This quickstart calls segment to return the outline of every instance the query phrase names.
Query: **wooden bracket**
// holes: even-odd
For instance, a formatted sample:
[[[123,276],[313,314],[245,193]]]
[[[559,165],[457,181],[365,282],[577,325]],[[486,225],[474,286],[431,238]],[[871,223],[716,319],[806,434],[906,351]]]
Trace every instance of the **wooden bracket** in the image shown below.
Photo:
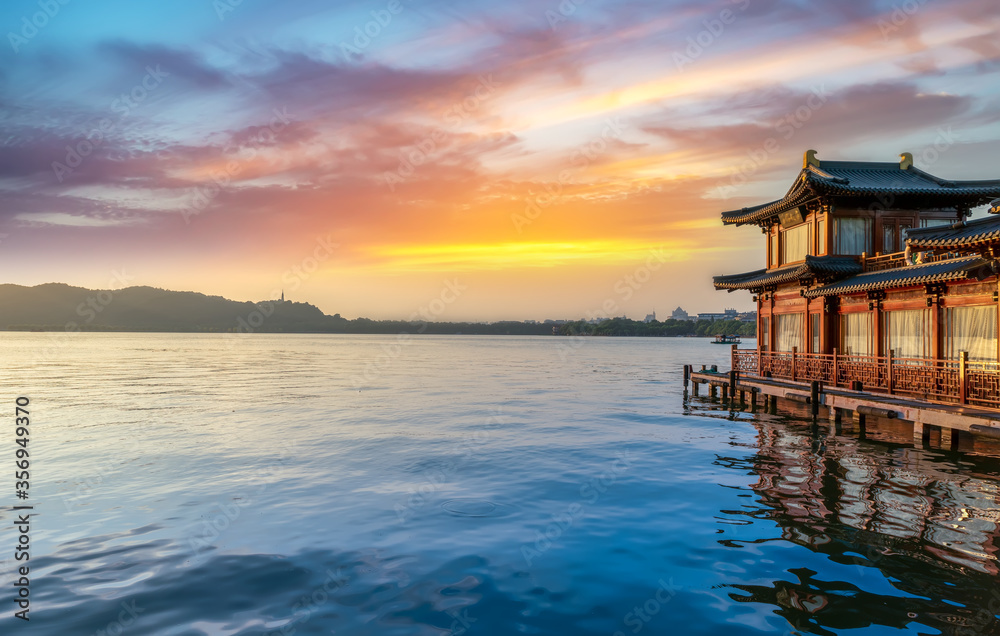
[[[927,307],[933,307],[935,304],[940,305],[942,296],[946,291],[946,285],[942,283],[930,283],[925,284],[926,304]]]

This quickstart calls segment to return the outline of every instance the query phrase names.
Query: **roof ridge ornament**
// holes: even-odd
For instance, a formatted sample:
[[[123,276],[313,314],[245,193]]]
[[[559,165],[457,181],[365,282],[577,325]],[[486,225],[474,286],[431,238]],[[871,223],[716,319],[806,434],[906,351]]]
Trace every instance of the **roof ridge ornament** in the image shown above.
[[[900,169],[906,170],[913,166],[913,158],[912,153],[908,152],[904,152],[900,154]]]
[[[990,205],[989,213],[994,214],[1000,214],[1000,198],[992,201]]]
[[[804,153],[803,165],[803,169],[807,169],[810,165],[818,168],[821,165],[819,160],[816,157],[818,151],[810,149]]]

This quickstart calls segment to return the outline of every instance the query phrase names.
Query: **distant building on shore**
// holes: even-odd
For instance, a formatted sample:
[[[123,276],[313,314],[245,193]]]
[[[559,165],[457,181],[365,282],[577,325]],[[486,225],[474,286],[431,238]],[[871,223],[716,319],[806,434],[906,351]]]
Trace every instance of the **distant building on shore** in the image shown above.
[[[646,316],[644,320],[645,323],[650,323],[656,321],[656,315],[655,310],[650,314],[646,315]]]
[[[687,312],[678,306],[671,314],[671,319],[681,321],[688,321],[692,319]]]
[[[720,320],[734,320],[738,319],[739,313],[734,309],[726,309],[721,313],[714,313],[710,312],[706,313],[699,313],[697,316],[698,320],[705,320],[713,322]]]

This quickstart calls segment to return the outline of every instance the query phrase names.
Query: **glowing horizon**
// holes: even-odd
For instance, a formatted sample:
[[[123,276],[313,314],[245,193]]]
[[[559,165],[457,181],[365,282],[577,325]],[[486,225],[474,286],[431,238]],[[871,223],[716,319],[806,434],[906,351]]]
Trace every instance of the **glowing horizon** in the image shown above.
[[[913,152],[917,167],[950,179],[1000,178],[995,146],[1000,135],[1000,15],[984,0],[967,0],[903,12],[888,1],[807,4],[789,1],[649,4],[590,0],[563,16],[564,4],[402,3],[389,18],[367,3],[188,2],[140,8],[123,0],[65,4],[29,37],[21,30],[38,5],[13,2],[0,8],[8,44],[0,50],[0,197],[0,262],[10,283],[60,282],[100,289],[115,270],[127,270],[141,284],[247,300],[264,298],[293,279],[292,297],[348,317],[401,318],[434,297],[446,281],[460,278],[469,290],[443,320],[578,318],[610,297],[632,318],[681,306],[690,312],[753,308],[749,295],[714,292],[710,276],[762,268],[763,248],[758,229],[722,227],[718,213],[780,198],[796,176],[804,150],[815,147],[821,159],[895,160],[902,151]],[[624,300],[614,288],[658,249],[669,256],[647,281]],[[310,261],[322,241],[335,244],[306,276],[288,273]]]

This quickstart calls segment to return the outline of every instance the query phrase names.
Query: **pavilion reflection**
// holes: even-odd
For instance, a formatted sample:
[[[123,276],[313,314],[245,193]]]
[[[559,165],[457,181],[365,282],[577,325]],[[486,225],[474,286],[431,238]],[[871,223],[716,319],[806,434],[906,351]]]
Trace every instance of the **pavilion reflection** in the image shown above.
[[[832,634],[836,630],[878,625],[900,628],[915,622],[950,634],[1000,634],[1000,563],[1000,472],[996,460],[943,453],[893,443],[825,433],[817,427],[762,418],[756,420],[758,452],[747,458],[719,458],[719,463],[752,472],[757,479],[750,487],[758,498],[743,510],[723,511],[731,520],[747,514],[755,519],[771,519],[780,526],[780,538],[822,554],[837,564],[858,566],[857,584],[845,581],[821,580],[815,571],[804,568],[787,570],[798,581],[780,580],[770,585],[733,585],[735,600],[770,604],[796,629],[805,633]],[[876,568],[897,592],[876,593],[870,585],[867,568]]]

